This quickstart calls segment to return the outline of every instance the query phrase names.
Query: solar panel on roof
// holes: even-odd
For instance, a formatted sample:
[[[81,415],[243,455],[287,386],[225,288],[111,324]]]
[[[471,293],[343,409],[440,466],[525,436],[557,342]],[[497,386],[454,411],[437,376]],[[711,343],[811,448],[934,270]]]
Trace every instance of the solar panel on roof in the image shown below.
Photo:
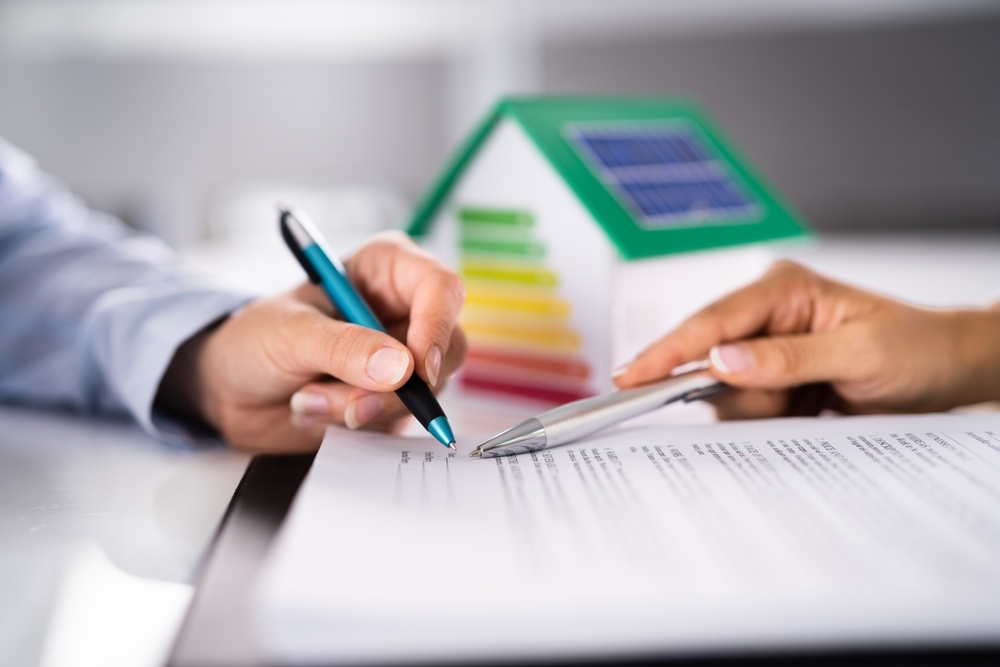
[[[724,161],[710,152],[705,144],[686,126],[679,124],[652,126],[588,126],[571,128],[569,134],[572,141],[599,175],[643,226],[660,228],[682,226],[701,223],[742,223],[752,221],[759,216],[759,206],[733,178]]]

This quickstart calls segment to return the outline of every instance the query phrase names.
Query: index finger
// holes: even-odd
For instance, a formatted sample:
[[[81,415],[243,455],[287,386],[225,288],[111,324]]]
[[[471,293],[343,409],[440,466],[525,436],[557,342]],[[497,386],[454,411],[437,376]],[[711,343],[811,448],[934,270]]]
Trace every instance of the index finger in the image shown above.
[[[387,324],[392,320],[408,319],[406,343],[414,357],[417,373],[433,385],[437,384],[441,362],[447,352],[465,296],[464,286],[460,278],[430,254],[421,249],[402,233],[386,233],[378,236],[345,262],[352,279]]]
[[[741,339],[767,331],[771,333],[788,333],[807,330],[816,296],[820,288],[821,279],[806,269],[790,262],[780,262],[774,266],[759,280],[724,297],[691,316],[673,331],[639,354],[633,362],[615,377],[616,385],[625,388],[664,378],[676,367],[691,362],[705,359],[712,347],[719,343]]]

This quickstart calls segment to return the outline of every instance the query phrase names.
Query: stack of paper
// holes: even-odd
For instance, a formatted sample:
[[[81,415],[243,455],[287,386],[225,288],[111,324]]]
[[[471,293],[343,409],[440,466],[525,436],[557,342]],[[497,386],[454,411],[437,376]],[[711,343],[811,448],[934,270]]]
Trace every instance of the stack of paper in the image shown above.
[[[473,460],[466,455],[479,440],[462,441],[456,456],[430,440],[330,431],[259,580],[256,613],[264,652],[277,661],[454,660],[565,656],[668,654],[745,649],[1000,641],[1000,416],[932,416],[769,421],[692,427],[620,429],[565,447],[509,458]]]

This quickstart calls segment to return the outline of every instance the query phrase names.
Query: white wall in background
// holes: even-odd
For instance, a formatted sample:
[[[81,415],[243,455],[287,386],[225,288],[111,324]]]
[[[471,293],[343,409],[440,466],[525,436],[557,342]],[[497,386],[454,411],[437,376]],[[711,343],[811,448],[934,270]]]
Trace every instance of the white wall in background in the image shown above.
[[[556,39],[614,38],[755,29],[771,27],[860,24],[976,12],[996,6],[989,0],[686,0],[288,0],[7,0],[0,2],[0,52],[41,57],[89,56],[239,59],[354,60],[440,56],[468,43],[470,37],[491,39],[491,35],[505,35],[507,41],[523,39],[525,27]]]
[[[532,92],[679,95],[699,100],[808,219],[825,228],[906,225],[996,224],[1000,217],[1000,88],[1000,4],[975,0],[701,0],[172,0],[0,0],[0,135],[30,152],[94,206],[117,213],[181,246],[207,237],[215,198],[247,183],[282,181],[313,186],[378,188],[411,203],[429,185],[456,141],[499,94]]]

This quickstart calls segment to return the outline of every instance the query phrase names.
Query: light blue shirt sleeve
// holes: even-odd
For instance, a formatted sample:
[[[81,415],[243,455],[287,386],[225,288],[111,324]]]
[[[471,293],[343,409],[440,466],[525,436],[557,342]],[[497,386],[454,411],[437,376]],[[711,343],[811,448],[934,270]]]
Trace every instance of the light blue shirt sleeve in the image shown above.
[[[186,438],[183,427],[153,415],[153,404],[160,381],[177,348],[188,338],[246,303],[250,296],[224,289],[184,268],[165,244],[154,238],[133,231],[113,217],[90,210],[55,180],[41,172],[32,158],[0,139],[0,401],[42,406],[65,407],[88,413],[131,414],[147,431],[163,439]]]

